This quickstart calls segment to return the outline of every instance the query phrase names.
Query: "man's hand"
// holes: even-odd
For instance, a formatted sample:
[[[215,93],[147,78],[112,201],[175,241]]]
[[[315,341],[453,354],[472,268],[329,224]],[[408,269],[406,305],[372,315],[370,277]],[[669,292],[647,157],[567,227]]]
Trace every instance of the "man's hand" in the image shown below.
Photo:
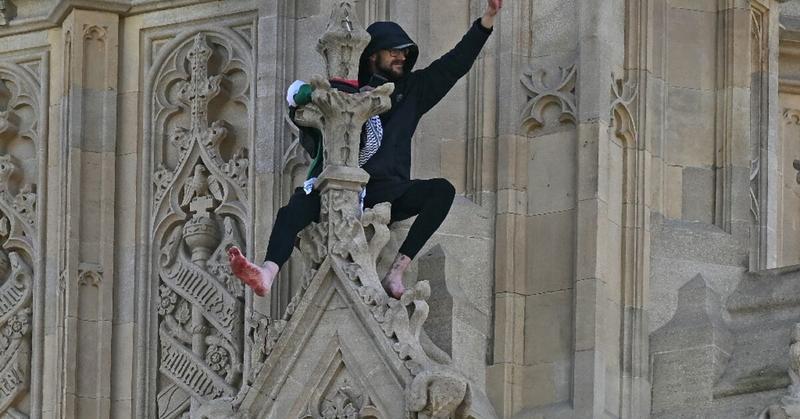
[[[487,7],[485,12],[481,19],[481,25],[488,29],[493,27],[495,17],[502,7],[503,0],[487,0]]]
[[[503,0],[487,0],[487,8],[485,14],[492,15],[490,16],[495,16],[499,11],[502,7]]]

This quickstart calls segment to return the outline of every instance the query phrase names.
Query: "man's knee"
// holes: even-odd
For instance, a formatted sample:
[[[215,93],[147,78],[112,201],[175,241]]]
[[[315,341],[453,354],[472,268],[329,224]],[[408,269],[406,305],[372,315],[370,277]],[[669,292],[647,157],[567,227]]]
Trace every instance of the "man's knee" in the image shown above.
[[[433,196],[439,198],[443,201],[450,203],[453,201],[455,194],[455,188],[449,180],[441,178],[436,178],[431,180],[433,187]]]

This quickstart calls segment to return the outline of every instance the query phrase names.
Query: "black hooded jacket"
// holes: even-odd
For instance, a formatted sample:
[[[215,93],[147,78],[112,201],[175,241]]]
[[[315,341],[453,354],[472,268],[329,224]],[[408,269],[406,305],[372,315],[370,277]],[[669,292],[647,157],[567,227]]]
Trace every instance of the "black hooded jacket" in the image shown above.
[[[380,202],[392,201],[402,195],[411,184],[410,176],[411,158],[411,140],[421,117],[440,101],[449,91],[470,69],[492,31],[484,28],[477,19],[468,31],[453,49],[422,70],[412,71],[419,54],[417,47],[401,27],[393,22],[376,22],[367,29],[372,39],[360,57],[359,82],[362,86],[368,83],[371,76],[368,63],[369,57],[378,50],[405,47],[410,49],[406,57],[404,77],[395,81],[395,90],[391,96],[392,108],[380,116],[384,134],[379,150],[363,167],[370,175],[365,202],[368,207]]]

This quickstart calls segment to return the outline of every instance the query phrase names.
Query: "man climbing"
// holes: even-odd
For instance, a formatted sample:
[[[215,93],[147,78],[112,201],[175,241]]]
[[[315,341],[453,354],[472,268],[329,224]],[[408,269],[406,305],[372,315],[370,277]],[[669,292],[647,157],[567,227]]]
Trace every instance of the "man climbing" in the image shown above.
[[[440,178],[424,180],[410,179],[411,153],[411,140],[421,117],[440,101],[469,70],[492,31],[495,17],[501,8],[503,0],[487,0],[487,7],[482,17],[475,21],[464,36],[453,49],[422,70],[411,71],[419,55],[418,47],[398,24],[391,22],[375,22],[366,29],[372,38],[360,57],[359,81],[334,80],[331,86],[347,92],[356,84],[363,89],[372,88],[386,82],[396,83],[391,97],[392,109],[366,122],[362,135],[362,149],[359,156],[359,163],[370,176],[366,189],[363,206],[370,207],[383,202],[391,202],[391,222],[398,221],[417,216],[389,271],[381,282],[390,296],[400,298],[405,291],[402,278],[411,261],[444,220],[451,206],[456,191],[449,181]],[[313,179],[323,165],[315,158],[305,187],[296,190],[286,207],[281,208],[278,212],[267,250],[266,262],[261,266],[250,263],[235,246],[228,251],[233,273],[253,289],[256,294],[262,296],[268,292],[282,265],[288,260],[297,234],[311,222],[319,220],[320,195],[313,187]],[[291,104],[301,106],[310,100],[310,86],[295,82],[287,98]],[[319,146],[311,156],[320,156]]]

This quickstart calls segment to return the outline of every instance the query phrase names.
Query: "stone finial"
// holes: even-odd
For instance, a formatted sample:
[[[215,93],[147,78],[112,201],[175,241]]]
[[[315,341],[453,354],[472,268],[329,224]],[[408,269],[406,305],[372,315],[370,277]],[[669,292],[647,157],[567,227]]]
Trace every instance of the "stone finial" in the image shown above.
[[[352,80],[357,79],[360,54],[370,41],[370,36],[357,19],[350,19],[354,14],[353,0],[338,0],[334,6],[326,30],[318,41],[317,50],[322,56],[326,64],[328,78],[342,78]]]

